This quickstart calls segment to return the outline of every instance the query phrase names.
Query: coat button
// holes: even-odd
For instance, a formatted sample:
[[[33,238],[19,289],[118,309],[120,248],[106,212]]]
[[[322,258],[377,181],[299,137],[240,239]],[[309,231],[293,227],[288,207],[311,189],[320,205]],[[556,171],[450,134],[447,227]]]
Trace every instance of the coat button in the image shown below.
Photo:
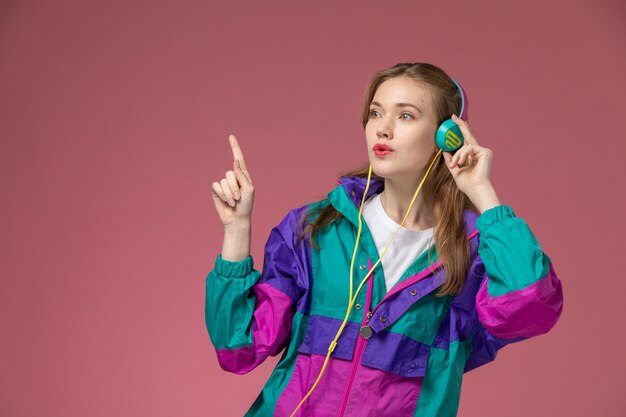
[[[372,328],[370,326],[366,325],[360,328],[359,333],[364,339],[368,339],[372,336],[373,332]]]
[[[356,304],[355,307],[356,310],[358,310],[362,307],[361,306],[360,304]]]
[[[381,316],[380,319],[380,321],[384,323],[385,321],[386,323],[386,318],[385,316]]]
[[[409,365],[413,370],[415,367],[415,363],[412,361],[411,362],[410,360]]]
[[[360,269],[362,270],[366,269],[366,267],[363,263],[361,266],[360,264]]]
[[[415,296],[417,293],[418,292],[414,289],[410,291],[411,295]]]

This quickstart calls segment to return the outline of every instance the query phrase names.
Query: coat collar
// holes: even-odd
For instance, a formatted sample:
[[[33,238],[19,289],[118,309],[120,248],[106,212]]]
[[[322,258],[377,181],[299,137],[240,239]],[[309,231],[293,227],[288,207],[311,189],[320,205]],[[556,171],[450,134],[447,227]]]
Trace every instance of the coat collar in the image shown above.
[[[358,227],[358,214],[362,199],[367,183],[367,177],[347,176],[342,176],[337,181],[337,186],[330,192],[327,195],[331,204],[349,220]],[[463,214],[464,218],[466,233],[469,237],[473,235],[476,229],[475,223],[479,215],[471,210],[465,209]],[[378,194],[384,190],[384,181],[372,177],[368,191],[367,190],[366,200],[375,194]]]

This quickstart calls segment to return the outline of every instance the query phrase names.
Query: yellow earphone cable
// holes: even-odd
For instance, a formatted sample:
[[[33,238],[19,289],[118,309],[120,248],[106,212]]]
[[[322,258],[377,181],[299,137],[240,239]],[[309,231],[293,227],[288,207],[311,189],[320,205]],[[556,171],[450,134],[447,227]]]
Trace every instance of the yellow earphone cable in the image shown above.
[[[316,387],[324,372],[330,357],[336,346],[339,338],[346,324],[353,305],[361,289],[376,267],[381,261],[387,250],[404,223],[420,190],[432,167],[442,151],[440,148],[428,168],[415,193],[412,199],[408,209],[400,225],[394,233],[390,241],[383,251],[380,257],[363,279],[357,289],[356,293],[352,297],[353,283],[353,277],[354,263],[362,227],[362,223],[361,216],[366,196],[370,185],[372,168],[370,163],[367,184],[363,195],[361,205],[358,216],[359,226],[350,268],[350,293],[348,307],[345,317],[335,337],[329,347],[325,360],[318,376],[315,382],[309,391],[300,402],[296,408],[289,417],[294,417],[296,412],[310,395]]]

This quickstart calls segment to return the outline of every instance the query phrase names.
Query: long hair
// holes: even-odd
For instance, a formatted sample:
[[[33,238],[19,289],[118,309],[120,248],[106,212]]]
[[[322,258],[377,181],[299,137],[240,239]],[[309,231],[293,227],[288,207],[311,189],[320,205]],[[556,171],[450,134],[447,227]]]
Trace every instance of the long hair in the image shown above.
[[[424,202],[434,209],[434,237],[437,254],[447,274],[447,279],[435,296],[456,295],[462,287],[470,267],[470,249],[465,227],[463,215],[464,209],[479,212],[471,201],[457,186],[445,163],[444,158],[440,156],[432,169],[420,192],[424,194]],[[378,88],[384,81],[396,77],[406,77],[426,85],[437,117],[437,126],[454,114],[460,115],[462,101],[460,93],[451,78],[439,67],[426,63],[400,63],[390,68],[380,70],[374,74],[369,83],[366,91],[362,115],[362,123],[364,130],[368,121],[370,104]],[[309,222],[304,215],[300,220],[299,226],[306,220],[307,224],[298,237],[299,241],[308,234],[310,243],[314,248],[319,249],[313,240],[313,235],[343,217],[331,204],[319,209],[319,214],[313,223]],[[340,176],[368,177],[369,164],[345,172]],[[385,180],[372,172],[372,179]],[[428,255],[429,261],[431,253],[429,249]]]

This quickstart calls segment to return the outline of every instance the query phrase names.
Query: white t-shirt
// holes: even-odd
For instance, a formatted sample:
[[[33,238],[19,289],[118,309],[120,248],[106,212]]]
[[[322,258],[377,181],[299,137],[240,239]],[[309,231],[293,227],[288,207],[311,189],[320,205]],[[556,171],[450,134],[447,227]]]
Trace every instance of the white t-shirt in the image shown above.
[[[382,265],[387,292],[395,285],[408,268],[434,241],[433,228],[420,231],[408,230],[403,226],[396,235],[377,268]],[[362,216],[373,236],[379,254],[380,256],[389,243],[394,233],[400,225],[393,220],[385,211],[380,200],[380,194],[376,194],[364,202]]]

